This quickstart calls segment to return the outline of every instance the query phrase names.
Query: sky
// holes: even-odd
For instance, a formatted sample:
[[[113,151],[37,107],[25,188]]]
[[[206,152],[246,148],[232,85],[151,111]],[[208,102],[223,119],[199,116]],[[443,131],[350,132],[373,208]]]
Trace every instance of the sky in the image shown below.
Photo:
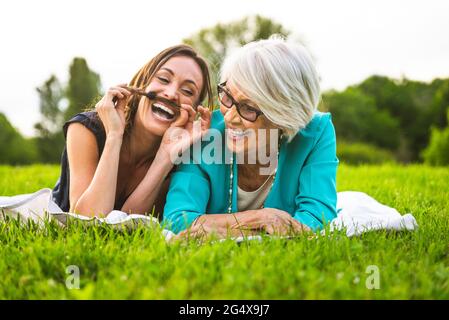
[[[67,81],[69,64],[76,56],[85,57],[91,69],[100,74],[104,89],[119,83],[126,83],[142,65],[164,48],[176,44],[203,28],[240,19],[246,16],[259,14],[280,23],[303,41],[315,58],[323,90],[335,89],[342,90],[349,85],[357,83],[374,74],[397,78],[406,77],[414,80],[429,81],[439,77],[449,77],[449,0],[316,0],[312,1],[294,0],[227,0],[223,1],[185,0],[148,1],[134,0],[38,0],[0,1],[0,110],[21,133],[28,137],[34,135],[33,125],[40,120],[38,95],[35,88],[39,86],[54,73],[63,83]]]

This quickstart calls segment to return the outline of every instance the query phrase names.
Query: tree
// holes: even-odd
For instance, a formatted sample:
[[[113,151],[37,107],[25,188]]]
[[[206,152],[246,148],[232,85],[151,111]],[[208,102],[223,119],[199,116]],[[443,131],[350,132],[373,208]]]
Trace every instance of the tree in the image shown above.
[[[378,110],[375,103],[374,99],[366,95],[358,89],[351,87],[342,92],[331,91],[323,95],[323,108],[327,111],[331,112],[334,125],[336,129],[337,137],[349,142],[367,142],[386,149],[395,150],[399,145],[399,140],[400,134],[398,122],[385,110]]]
[[[51,75],[49,79],[44,82],[45,83],[36,89],[39,95],[40,103],[41,121],[34,126],[37,132],[35,142],[39,151],[40,161],[47,163],[55,163],[59,162],[62,151],[64,147],[64,139],[62,131],[62,126],[64,122],[64,111],[62,106],[62,102],[64,97],[64,91],[59,81],[56,76]]]
[[[90,70],[86,61],[84,58],[74,58],[69,69],[69,80],[66,86],[62,85],[54,74],[40,86],[36,89],[39,95],[40,103],[41,121],[35,125],[37,136],[35,141],[39,151],[41,162],[52,163],[58,163],[65,144],[64,136],[62,130],[64,122],[68,120],[76,114],[84,111],[95,103],[100,94],[101,81],[98,74]]]
[[[212,27],[203,29],[193,35],[189,38],[183,39],[183,42],[195,48],[208,62],[211,73],[211,80],[214,85],[218,82],[218,74],[222,63],[228,52],[234,48],[241,46],[253,41],[269,38],[272,34],[279,34],[286,37],[291,33],[282,26],[282,25],[262,16],[257,15],[253,17],[246,17],[240,20],[224,24],[220,23]],[[215,94],[215,86],[213,88]]]
[[[431,137],[430,142],[428,146],[422,153],[425,163],[432,165],[449,165],[449,125],[445,129],[440,129],[436,126],[431,127]],[[449,123],[449,107],[447,110],[447,122]]]
[[[3,113],[0,113],[0,164],[10,164],[14,165],[23,164],[27,164],[35,162],[38,160],[38,153],[35,145],[32,140],[24,138],[11,124]]]
[[[390,79],[386,77],[374,75],[368,78],[358,85],[354,86],[359,89],[365,94],[373,98],[378,109],[388,111],[394,118],[398,120],[401,130],[401,149],[403,149],[401,160],[408,161],[415,161],[419,159],[420,152],[424,149],[428,142],[429,138],[429,129],[436,117],[441,117],[441,110],[438,111],[439,106],[434,97],[438,85],[409,80],[405,78],[398,80]],[[434,106],[435,111],[431,109],[432,103]],[[436,112],[440,115],[435,116]],[[443,119],[445,114],[443,112]]]
[[[68,120],[76,114],[84,111],[95,104],[96,100],[100,97],[101,83],[100,78],[98,74],[90,70],[86,60],[83,58],[76,57],[71,63],[69,73],[69,80],[65,94],[68,101],[68,106],[64,113],[64,119]]]
[[[62,101],[64,97],[63,89],[59,81],[55,75],[51,75],[49,79],[44,82],[44,84],[35,89],[38,93],[40,101],[39,107],[41,112],[42,118],[41,122],[34,127],[39,130],[37,131],[44,130],[50,132],[55,132],[60,131],[62,125],[64,121],[64,114],[62,105]]]
[[[436,81],[438,85],[433,96],[433,101],[431,107],[430,122],[439,128],[443,128],[448,125],[448,120],[446,116],[446,111],[449,107],[449,78],[444,80]]]

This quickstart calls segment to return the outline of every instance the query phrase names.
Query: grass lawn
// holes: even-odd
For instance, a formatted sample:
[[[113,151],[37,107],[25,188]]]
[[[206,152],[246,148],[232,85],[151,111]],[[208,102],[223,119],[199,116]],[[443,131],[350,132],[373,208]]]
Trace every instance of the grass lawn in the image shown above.
[[[348,238],[341,234],[313,239],[303,237],[293,240],[268,240],[238,244],[228,240],[221,243],[198,245],[192,242],[187,244],[166,244],[158,232],[148,229],[141,229],[131,233],[116,232],[106,228],[90,228],[84,231],[79,225],[64,229],[52,224],[40,231],[31,225],[19,228],[14,222],[0,222],[0,299],[310,299],[449,299],[449,168],[432,168],[420,165],[406,166],[365,166],[355,167],[340,165],[337,182],[339,191],[350,190],[364,191],[386,205],[395,207],[402,213],[413,213],[419,225],[418,231],[399,233],[373,232],[360,237]],[[14,167],[0,166],[0,196],[33,192],[44,187],[52,188],[59,174],[59,166]],[[67,289],[66,282],[72,283],[73,265],[80,268],[80,289]],[[370,266],[378,267],[379,274],[379,289],[368,289],[366,283],[371,283],[373,272]]]

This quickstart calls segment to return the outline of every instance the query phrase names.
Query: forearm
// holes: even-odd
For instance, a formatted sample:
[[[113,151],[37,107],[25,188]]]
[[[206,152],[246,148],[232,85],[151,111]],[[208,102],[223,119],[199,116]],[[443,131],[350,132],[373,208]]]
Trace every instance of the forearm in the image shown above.
[[[86,190],[72,207],[74,212],[90,216],[107,214],[113,210],[116,194],[118,170],[122,140],[122,136],[108,136],[106,140],[105,145],[93,178],[90,184]]]
[[[128,198],[121,209],[122,211],[130,213],[146,213],[151,210],[160,192],[162,184],[173,167],[173,163],[171,162],[169,157],[158,152],[144,178],[133,192]]]

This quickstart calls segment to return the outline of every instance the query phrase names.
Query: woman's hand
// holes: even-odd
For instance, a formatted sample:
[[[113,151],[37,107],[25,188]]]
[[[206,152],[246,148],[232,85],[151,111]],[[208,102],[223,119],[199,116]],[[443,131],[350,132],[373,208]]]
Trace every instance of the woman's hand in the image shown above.
[[[200,114],[200,118],[196,121],[195,118],[197,113],[190,105],[182,104],[178,118],[171,125],[164,134],[159,150],[170,157],[173,164],[185,150],[200,139],[207,132],[210,127],[211,118],[211,114],[210,110],[201,106],[198,106],[198,113]]]
[[[259,223],[259,227],[267,233],[271,235],[275,235],[286,236],[293,235],[312,230],[310,228],[294,219],[290,214],[284,211],[278,209],[272,208],[264,208],[256,211],[258,215],[260,215]]]
[[[125,115],[124,111],[127,104],[132,93],[124,88],[123,89],[124,84],[109,88],[105,95],[102,98],[96,105],[95,108],[104,126],[107,137],[112,135],[122,137],[125,129]]]
[[[219,238],[259,235],[264,232],[271,235],[286,236],[290,236],[305,232],[310,231],[310,228],[294,219],[290,214],[284,211],[272,208],[265,208],[257,210],[250,210],[233,214],[206,214],[202,215],[195,220],[191,227],[179,233],[173,240],[192,239],[203,239],[212,236]]]
[[[191,227],[179,233],[173,240],[192,239],[206,239],[210,237],[215,237],[219,239],[223,239],[229,237],[249,236],[252,235],[260,234],[260,230],[255,230],[245,226],[241,225],[237,219],[225,219],[233,221],[231,223],[227,222],[218,215],[212,215],[204,214],[195,220]]]

